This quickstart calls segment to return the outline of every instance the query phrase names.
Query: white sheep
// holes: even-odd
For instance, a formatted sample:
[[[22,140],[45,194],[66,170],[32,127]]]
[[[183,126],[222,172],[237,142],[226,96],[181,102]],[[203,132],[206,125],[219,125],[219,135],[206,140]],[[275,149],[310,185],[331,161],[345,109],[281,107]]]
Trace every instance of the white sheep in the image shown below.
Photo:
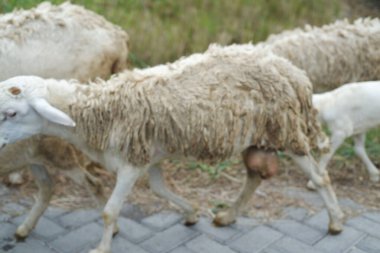
[[[332,91],[313,95],[313,105],[318,111],[318,117],[321,122],[327,126],[331,133],[331,147],[328,153],[323,154],[320,159],[319,167],[326,168],[330,160],[338,148],[339,148],[346,138],[353,136],[355,147],[354,149],[356,154],[362,161],[365,165],[369,174],[371,182],[379,182],[379,171],[369,158],[365,150],[365,132],[380,125],[380,118],[379,114],[380,106],[380,81],[370,81],[368,82],[362,82],[346,84]],[[308,182],[308,188],[314,188],[312,182]]]
[[[342,215],[327,173],[317,166],[310,154],[310,149],[316,146],[318,138],[323,138],[312,104],[312,86],[305,73],[294,66],[288,61],[262,50],[238,50],[234,47],[226,48],[213,46],[203,54],[196,54],[171,64],[142,70],[126,71],[105,82],[82,85],[73,81],[59,81],[29,76],[16,77],[0,83],[0,148],[35,134],[44,134],[58,136],[74,144],[96,161],[117,173],[116,186],[104,209],[104,234],[99,246],[90,253],[110,252],[112,233],[124,199],[141,174],[165,158],[172,157],[185,157],[210,162],[221,161],[252,146],[260,149],[283,150],[290,154],[314,183],[326,204],[330,217],[329,232],[338,233],[342,230]],[[248,173],[247,184],[253,186],[240,195],[238,201],[251,194],[257,186],[258,173]],[[223,218],[236,210],[227,210]]]
[[[128,35],[119,27],[108,22],[101,16],[80,6],[71,4],[67,2],[57,6],[45,2],[30,10],[20,10],[5,14],[0,16],[0,80],[4,80],[14,76],[23,75],[36,75],[46,78],[69,79],[74,78],[84,82],[97,77],[106,78],[112,74],[118,72],[126,67],[128,50]]]
[[[66,3],[56,6],[46,2],[30,10],[20,10],[0,16],[0,80],[4,80],[14,76],[27,74],[45,77],[63,78],[68,79],[74,78],[84,82],[97,77],[106,78],[126,67],[128,51],[128,35],[119,27],[112,24],[99,15],[80,6]],[[47,148],[48,140],[37,138],[32,140],[13,144],[0,152],[0,174],[16,171],[28,165],[32,165],[32,171],[36,178],[39,189],[39,196],[28,217],[16,232],[16,236],[25,238],[49,203],[51,187],[44,166],[53,166],[59,169],[65,169],[69,166],[83,168],[87,161],[83,160],[77,161],[81,156],[72,154],[73,147],[68,144],[57,139],[49,141],[56,147]],[[60,147],[69,151],[67,159],[73,159],[72,162],[59,159],[61,154],[58,149],[56,153],[47,154],[47,150]],[[11,173],[12,182],[22,177],[18,173]],[[77,170],[80,179],[84,176],[85,170]],[[75,178],[76,174],[72,171],[68,174]],[[87,172],[86,176],[91,177]]]
[[[305,70],[313,85],[314,91],[323,91],[330,90],[346,83],[362,81],[380,80],[380,21],[377,17],[373,19],[368,18],[364,19],[358,19],[351,23],[346,20],[341,20],[331,24],[320,27],[307,26],[303,29],[297,29],[283,32],[276,35],[272,35],[264,42],[259,44],[268,47],[276,54],[289,60],[298,67]]]

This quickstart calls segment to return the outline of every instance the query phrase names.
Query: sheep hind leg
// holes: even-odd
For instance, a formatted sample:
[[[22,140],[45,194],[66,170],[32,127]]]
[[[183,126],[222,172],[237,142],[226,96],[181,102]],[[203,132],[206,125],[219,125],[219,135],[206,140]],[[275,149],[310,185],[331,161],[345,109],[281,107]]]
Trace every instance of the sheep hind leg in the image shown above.
[[[134,184],[141,174],[143,170],[138,168],[130,167],[124,168],[118,168],[116,184],[114,189],[104,209],[103,214],[104,227],[103,234],[101,241],[97,248],[90,251],[90,253],[111,253],[111,247],[112,237],[114,233],[114,228],[121,209],[123,203],[125,198],[130,192]]]
[[[35,178],[38,189],[38,194],[35,202],[31,210],[26,218],[23,222],[17,229],[15,235],[17,239],[21,240],[27,237],[30,232],[35,226],[39,218],[47,208],[52,195],[52,182],[48,173],[45,168],[41,165],[31,165],[31,169],[32,173]]]
[[[175,194],[166,187],[163,177],[162,172],[162,168],[154,166],[149,169],[149,183],[152,191],[159,196],[164,198],[175,204],[181,208],[185,211],[185,225],[189,226],[194,224],[198,222],[199,218],[198,212],[198,208],[196,206],[192,205],[182,198]]]
[[[362,161],[365,165],[369,174],[370,180],[373,182],[379,182],[380,176],[379,170],[376,167],[369,158],[366,152],[365,147],[365,133],[364,133],[353,136],[353,137],[355,145],[354,149],[356,154]]]
[[[318,192],[323,200],[328,212],[330,220],[328,229],[330,234],[339,234],[343,229],[342,220],[344,216],[340,208],[334,191],[331,185],[330,179],[327,171],[317,167],[318,166],[314,159],[310,155],[304,156],[300,156],[292,154],[289,154],[293,159],[301,168],[309,178],[314,184]]]
[[[231,207],[230,206],[227,210],[219,211],[212,222],[217,226],[225,226],[233,223],[236,221],[236,217],[239,213],[247,204],[255,191],[260,184],[262,180],[259,174],[253,171],[246,167],[247,171],[247,175],[245,183],[243,189]]]

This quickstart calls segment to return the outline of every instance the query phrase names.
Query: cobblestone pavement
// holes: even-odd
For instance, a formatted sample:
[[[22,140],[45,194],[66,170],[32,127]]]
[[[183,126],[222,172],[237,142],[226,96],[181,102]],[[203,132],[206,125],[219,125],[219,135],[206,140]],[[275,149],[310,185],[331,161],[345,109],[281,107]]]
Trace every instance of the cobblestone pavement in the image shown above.
[[[329,236],[326,231],[328,218],[327,213],[323,210],[313,215],[309,214],[307,210],[300,208],[285,208],[283,218],[269,223],[260,223],[257,219],[240,217],[235,224],[222,228],[213,227],[209,218],[202,217],[196,225],[189,227],[183,226],[181,214],[173,212],[162,212],[147,216],[142,215],[135,207],[126,204],[119,219],[120,233],[113,238],[112,253],[162,253],[166,252],[179,253],[269,253],[380,253],[380,212],[362,209],[360,215],[350,219],[346,222],[344,232],[337,236]],[[25,212],[29,209],[29,203],[25,201],[20,203],[8,203],[0,207],[0,253],[86,253],[98,244],[102,230],[102,223],[98,210],[78,210],[70,212],[50,207],[40,220],[37,226],[25,242],[16,242],[13,237],[16,227],[23,220]],[[341,205],[360,208],[360,206],[348,200],[344,200]],[[0,198],[2,192],[0,188]]]

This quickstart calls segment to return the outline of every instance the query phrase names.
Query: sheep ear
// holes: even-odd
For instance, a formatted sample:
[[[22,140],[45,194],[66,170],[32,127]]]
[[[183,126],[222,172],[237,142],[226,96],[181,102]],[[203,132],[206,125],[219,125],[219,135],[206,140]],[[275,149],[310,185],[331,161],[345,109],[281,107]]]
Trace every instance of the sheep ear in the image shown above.
[[[35,99],[30,103],[33,108],[43,117],[48,120],[55,123],[66,126],[75,127],[75,122],[65,113],[50,105],[45,99],[40,98],[36,99]]]

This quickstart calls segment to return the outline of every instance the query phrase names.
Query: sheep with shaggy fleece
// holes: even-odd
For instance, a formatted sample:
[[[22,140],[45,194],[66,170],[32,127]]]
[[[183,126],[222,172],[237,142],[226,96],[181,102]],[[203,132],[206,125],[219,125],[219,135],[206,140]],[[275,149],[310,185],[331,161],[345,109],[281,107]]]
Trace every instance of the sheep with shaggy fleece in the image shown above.
[[[0,16],[0,81],[18,75],[28,74],[49,77],[70,79],[74,78],[84,82],[97,77],[105,78],[125,68],[127,63],[128,47],[128,35],[120,28],[112,24],[99,15],[80,6],[66,3],[56,6],[46,2],[30,10],[20,10]],[[34,138],[33,140],[17,143],[8,147],[0,152],[0,174],[17,171],[29,165],[33,167],[32,171],[36,179],[39,190],[38,198],[28,217],[15,234],[20,237],[25,237],[32,228],[48,204],[51,185],[44,167],[49,166],[65,170],[69,166],[83,168],[88,161],[79,154],[73,152],[74,148],[67,143],[57,139],[53,140],[42,138]],[[69,151],[67,159],[72,159],[73,163],[60,159],[60,149]],[[49,143],[54,145],[58,153],[48,153],[53,147],[48,148]],[[86,171],[77,170],[81,179],[85,173],[89,178],[90,176]],[[13,173],[13,178],[21,178],[20,173]],[[73,171],[68,174],[73,176]]]
[[[106,81],[83,86],[73,81],[59,81],[29,76],[16,77],[0,83],[0,148],[35,134],[44,134],[58,136],[72,143],[106,168],[117,173],[116,185],[104,209],[104,232],[99,247],[90,253],[110,252],[112,233],[124,199],[141,174],[165,158],[171,157],[196,159],[205,162],[219,162],[254,145],[257,149],[284,150],[294,158],[317,187],[318,191],[325,202],[330,216],[329,232],[336,233],[342,231],[342,215],[327,173],[316,166],[309,149],[317,145],[317,140],[324,137],[311,104],[312,86],[305,73],[294,66],[287,60],[261,50],[229,50],[214,45],[203,54],[196,54],[171,64],[140,70],[126,71]],[[252,187],[244,188],[254,191],[258,184],[258,173],[248,173],[247,183]]]
[[[380,118],[379,114],[380,108],[380,81],[369,82],[353,83],[344,85],[332,91],[313,95],[313,105],[318,111],[318,117],[322,124],[326,124],[331,133],[331,150],[321,156],[319,166],[325,168],[336,151],[346,138],[353,136],[355,147],[354,149],[357,156],[362,160],[366,167],[372,182],[379,182],[379,171],[369,158],[365,150],[365,132],[380,125]],[[309,188],[314,188],[311,180],[308,184]]]
[[[352,24],[348,20],[341,21],[336,21],[335,23],[318,27],[307,26],[303,29],[297,29],[283,32],[276,35],[272,35],[264,42],[259,44],[269,47],[276,54],[289,60],[298,67],[306,71],[313,85],[314,91],[324,91],[333,89],[345,83],[376,80],[380,80],[380,20],[377,18],[373,19],[368,18],[355,20]]]

